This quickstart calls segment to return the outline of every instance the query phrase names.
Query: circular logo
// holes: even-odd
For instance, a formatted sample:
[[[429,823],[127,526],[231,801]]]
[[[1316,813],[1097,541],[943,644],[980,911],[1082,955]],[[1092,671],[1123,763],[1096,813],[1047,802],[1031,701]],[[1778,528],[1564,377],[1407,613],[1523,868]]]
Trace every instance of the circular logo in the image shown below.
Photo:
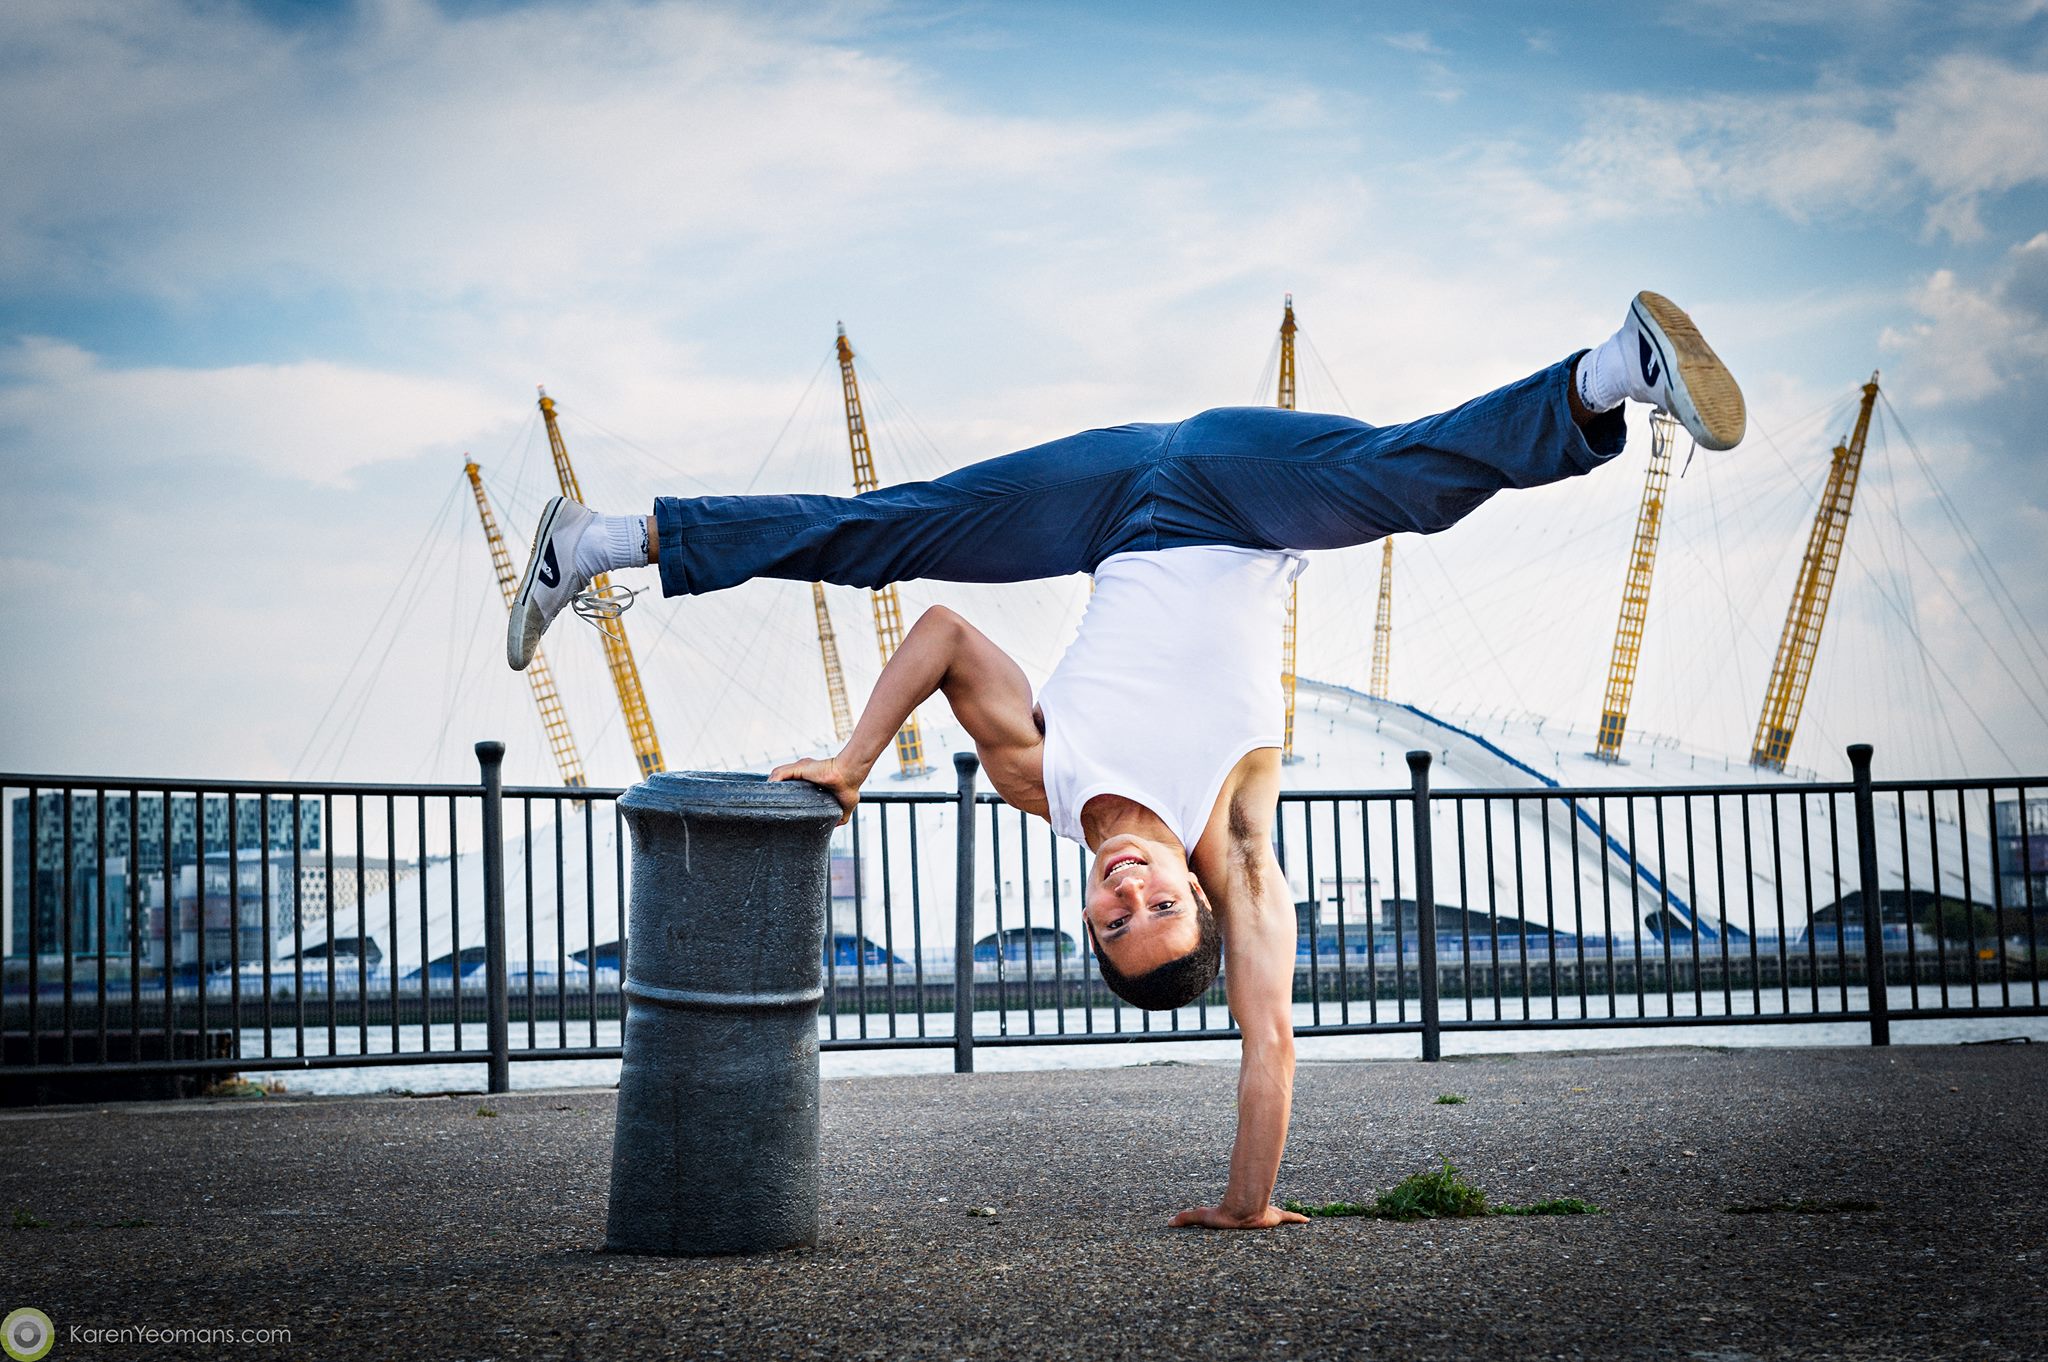
[[[54,1328],[48,1316],[38,1309],[25,1307],[12,1310],[0,1323],[0,1349],[17,1362],[36,1362],[50,1352],[54,1339]]]

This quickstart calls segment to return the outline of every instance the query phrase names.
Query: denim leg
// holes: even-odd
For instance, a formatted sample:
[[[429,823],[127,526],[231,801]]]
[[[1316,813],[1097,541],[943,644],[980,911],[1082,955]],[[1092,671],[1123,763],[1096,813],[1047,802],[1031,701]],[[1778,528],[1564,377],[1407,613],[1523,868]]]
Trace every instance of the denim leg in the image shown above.
[[[872,588],[917,577],[969,582],[1015,582],[1089,571],[1146,516],[1141,489],[1174,427],[1142,424],[1094,430],[975,464],[931,481],[892,485],[855,497],[787,495],[658,498],[654,508],[660,544],[659,567],[664,595],[704,594],[762,576]]]
[[[969,466],[936,480],[885,487],[857,497],[785,495],[656,499],[661,579],[665,595],[703,594],[761,576],[869,587],[916,578],[1007,583],[1089,571],[1110,554],[1206,543],[1258,548],[1326,549],[1365,543],[1392,533],[1442,531],[1502,488],[1535,486],[1587,472],[1622,451],[1626,429],[1619,409],[1601,416],[1583,431],[1571,420],[1568,395],[1574,357],[1436,416],[1379,428],[1349,418],[1260,407],[1215,409],[1175,425],[1129,425],[1091,431]]]
[[[1444,413],[1401,424],[1377,427],[1343,417],[1261,408],[1228,408],[1205,412],[1181,424],[1151,481],[1151,548],[1220,543],[1263,548],[1329,549],[1364,543],[1398,532],[1432,533],[1448,528],[1502,488],[1532,487],[1588,472],[1621,452],[1627,433],[1620,409],[1600,415],[1583,431],[1571,419],[1568,394],[1575,356]]]

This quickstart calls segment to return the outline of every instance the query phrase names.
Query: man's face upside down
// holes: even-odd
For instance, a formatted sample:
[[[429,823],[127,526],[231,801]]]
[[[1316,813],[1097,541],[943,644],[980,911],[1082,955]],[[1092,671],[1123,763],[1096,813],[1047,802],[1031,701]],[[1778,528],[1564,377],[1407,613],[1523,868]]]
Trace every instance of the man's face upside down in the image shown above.
[[[1130,834],[1119,834],[1102,843],[1091,871],[1084,915],[1098,952],[1123,976],[1138,977],[1195,949],[1202,935],[1198,917],[1207,910],[1181,848]]]

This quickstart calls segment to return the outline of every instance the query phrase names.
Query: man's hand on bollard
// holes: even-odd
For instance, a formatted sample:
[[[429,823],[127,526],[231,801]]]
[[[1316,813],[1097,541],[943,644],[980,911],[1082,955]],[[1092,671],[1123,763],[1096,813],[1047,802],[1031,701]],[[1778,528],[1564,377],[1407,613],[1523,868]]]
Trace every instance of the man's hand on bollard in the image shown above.
[[[1266,1229],[1285,1224],[1308,1223],[1308,1217],[1300,1213],[1286,1210],[1269,1204],[1259,1211],[1246,1215],[1229,1212],[1218,1206],[1203,1206],[1180,1212],[1170,1222],[1170,1227],[1194,1227],[1212,1229]]]
[[[820,759],[805,759],[776,766],[769,774],[770,781],[797,779],[814,785],[832,794],[842,809],[841,827],[850,819],[859,799],[859,791],[866,773],[852,769],[842,756]]]

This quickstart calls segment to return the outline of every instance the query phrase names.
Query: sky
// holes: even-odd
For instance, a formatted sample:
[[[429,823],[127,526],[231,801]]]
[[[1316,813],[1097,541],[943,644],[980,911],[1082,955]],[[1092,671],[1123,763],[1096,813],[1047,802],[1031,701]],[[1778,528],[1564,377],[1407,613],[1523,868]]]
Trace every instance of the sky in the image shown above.
[[[658,494],[850,490],[830,346],[842,320],[856,347],[883,479],[921,477],[1087,427],[1269,401],[1282,296],[1293,294],[1304,332],[1302,403],[1387,423],[1434,412],[1602,340],[1640,287],[1686,305],[1746,387],[1752,434],[1727,454],[1678,450],[1630,728],[1745,757],[1830,451],[1874,370],[1883,395],[1792,765],[1838,777],[1846,742],[1873,742],[1881,776],[2048,772],[2048,3],[1227,5],[1213,4],[211,3],[13,0],[0,21],[0,474],[11,531],[0,551],[0,771],[261,779],[470,780],[476,739],[504,739],[514,782],[554,779],[526,682],[499,662],[503,612],[462,463],[474,456],[518,558],[552,480],[534,385],[555,395],[588,501],[639,512]],[[1499,497],[1446,534],[1397,541],[1392,694],[1441,712],[1596,725],[1644,468],[1640,415],[1629,454],[1590,478]],[[640,598],[627,617],[670,768],[751,766],[830,746],[830,723],[805,586],[761,582],[702,599]],[[1364,687],[1380,553],[1321,554],[1302,581],[1302,675]],[[1085,581],[1003,588],[906,585],[905,606],[957,605],[1043,681],[1080,616]],[[594,637],[570,620],[547,643],[593,781],[626,784],[634,767]],[[857,704],[878,669],[861,593],[834,590],[831,606]],[[939,702],[925,716],[940,747],[961,745]]]

